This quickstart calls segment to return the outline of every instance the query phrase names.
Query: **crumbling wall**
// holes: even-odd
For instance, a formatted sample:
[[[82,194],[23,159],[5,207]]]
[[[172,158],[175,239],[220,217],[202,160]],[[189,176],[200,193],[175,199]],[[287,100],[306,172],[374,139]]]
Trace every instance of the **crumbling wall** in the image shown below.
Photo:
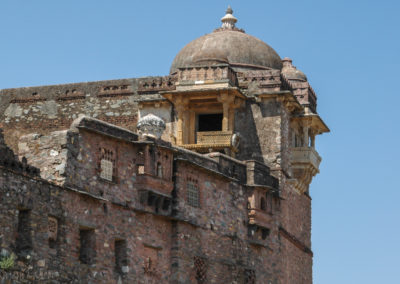
[[[49,135],[43,135],[35,133],[25,135],[21,137],[18,144],[19,152],[19,157],[21,158],[25,157],[30,165],[34,166],[40,169],[41,177],[46,180],[59,184],[63,183],[65,179],[65,170],[67,159],[68,147],[67,140],[67,130],[57,131],[49,133]]]

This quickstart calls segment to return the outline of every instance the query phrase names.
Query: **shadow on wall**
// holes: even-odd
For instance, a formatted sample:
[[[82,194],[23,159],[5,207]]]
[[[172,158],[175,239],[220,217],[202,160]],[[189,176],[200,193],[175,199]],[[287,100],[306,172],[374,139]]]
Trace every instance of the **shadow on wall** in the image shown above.
[[[260,143],[254,118],[255,116],[252,109],[251,102],[246,101],[246,105],[241,111],[237,111],[235,115],[235,132],[240,133],[241,137],[241,142],[239,148],[239,152],[236,159],[243,160],[255,160],[263,162],[263,158]]]

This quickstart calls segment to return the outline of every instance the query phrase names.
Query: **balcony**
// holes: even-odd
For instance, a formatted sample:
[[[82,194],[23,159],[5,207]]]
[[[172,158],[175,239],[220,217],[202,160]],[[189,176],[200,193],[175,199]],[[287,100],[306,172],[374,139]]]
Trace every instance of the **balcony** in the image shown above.
[[[249,208],[248,211],[249,224],[253,225],[257,225],[263,227],[270,227],[273,221],[272,216],[271,214],[266,212],[263,210],[256,208]]]
[[[291,149],[292,154],[291,159],[291,168],[293,175],[295,179],[293,182],[295,186],[299,191],[303,193],[307,191],[312,179],[319,171],[319,167],[321,160],[321,158],[313,147],[296,147]]]
[[[197,144],[187,144],[181,145],[181,147],[198,152],[203,153],[222,150],[227,148],[231,150],[236,151],[234,135],[232,131],[209,131],[205,132],[197,132],[196,134],[197,140]]]

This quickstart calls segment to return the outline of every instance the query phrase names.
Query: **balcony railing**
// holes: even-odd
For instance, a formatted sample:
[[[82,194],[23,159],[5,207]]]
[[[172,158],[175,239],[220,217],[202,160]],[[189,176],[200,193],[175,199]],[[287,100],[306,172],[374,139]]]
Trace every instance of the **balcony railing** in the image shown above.
[[[317,170],[319,169],[320,161],[321,163],[321,158],[315,150],[314,148],[310,147],[296,147],[291,149],[292,151],[292,156],[291,160],[292,164],[307,164],[311,165]]]
[[[186,144],[181,146],[191,150],[196,150],[200,152],[209,152],[210,149],[214,151],[226,148],[234,148],[232,144],[232,140],[233,132],[231,131],[209,131],[205,132],[196,132],[197,140],[197,144]]]

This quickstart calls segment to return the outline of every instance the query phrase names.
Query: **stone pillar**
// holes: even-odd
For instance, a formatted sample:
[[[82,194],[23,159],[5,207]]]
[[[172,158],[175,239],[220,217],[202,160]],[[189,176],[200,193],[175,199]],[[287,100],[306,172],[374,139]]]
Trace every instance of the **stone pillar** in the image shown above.
[[[223,114],[222,127],[222,131],[228,131],[230,127],[229,126],[229,125],[234,122],[230,122],[230,120],[233,120],[233,116],[231,116],[232,114],[230,110],[232,102],[234,101],[234,96],[229,96],[229,93],[227,92],[223,92],[225,93],[221,93],[218,98],[218,101],[222,103],[223,107]]]
[[[184,144],[188,144],[189,143],[190,131],[190,118],[189,114],[188,105],[184,105],[183,114],[183,130],[184,128],[183,135],[183,142]]]
[[[224,101],[223,104],[223,114],[222,127],[222,131],[226,131],[228,130],[229,118],[229,103],[226,101]]]
[[[309,128],[308,124],[305,124],[303,127],[303,133],[304,145],[302,146],[306,147],[309,147]]]
[[[314,150],[315,148],[315,135],[314,131],[311,131],[311,146]]]
[[[185,113],[187,112],[188,104],[188,98],[184,98],[181,96],[174,100],[174,105],[177,112],[178,119],[177,124],[177,137],[176,144],[179,145],[183,145],[185,141],[184,136],[184,132],[185,126],[184,121],[186,118]],[[186,124],[188,123],[187,121]]]
[[[304,142],[304,146],[307,147],[309,146],[309,141],[308,130],[308,126],[304,126],[303,129]]]
[[[236,109],[233,108],[229,109],[229,121],[228,130],[229,130],[233,131],[234,129],[234,116],[235,110]]]
[[[178,118],[177,125],[177,139],[176,141],[177,145],[182,145],[183,143],[183,110],[184,110],[183,106],[179,105],[176,105],[177,114]]]

